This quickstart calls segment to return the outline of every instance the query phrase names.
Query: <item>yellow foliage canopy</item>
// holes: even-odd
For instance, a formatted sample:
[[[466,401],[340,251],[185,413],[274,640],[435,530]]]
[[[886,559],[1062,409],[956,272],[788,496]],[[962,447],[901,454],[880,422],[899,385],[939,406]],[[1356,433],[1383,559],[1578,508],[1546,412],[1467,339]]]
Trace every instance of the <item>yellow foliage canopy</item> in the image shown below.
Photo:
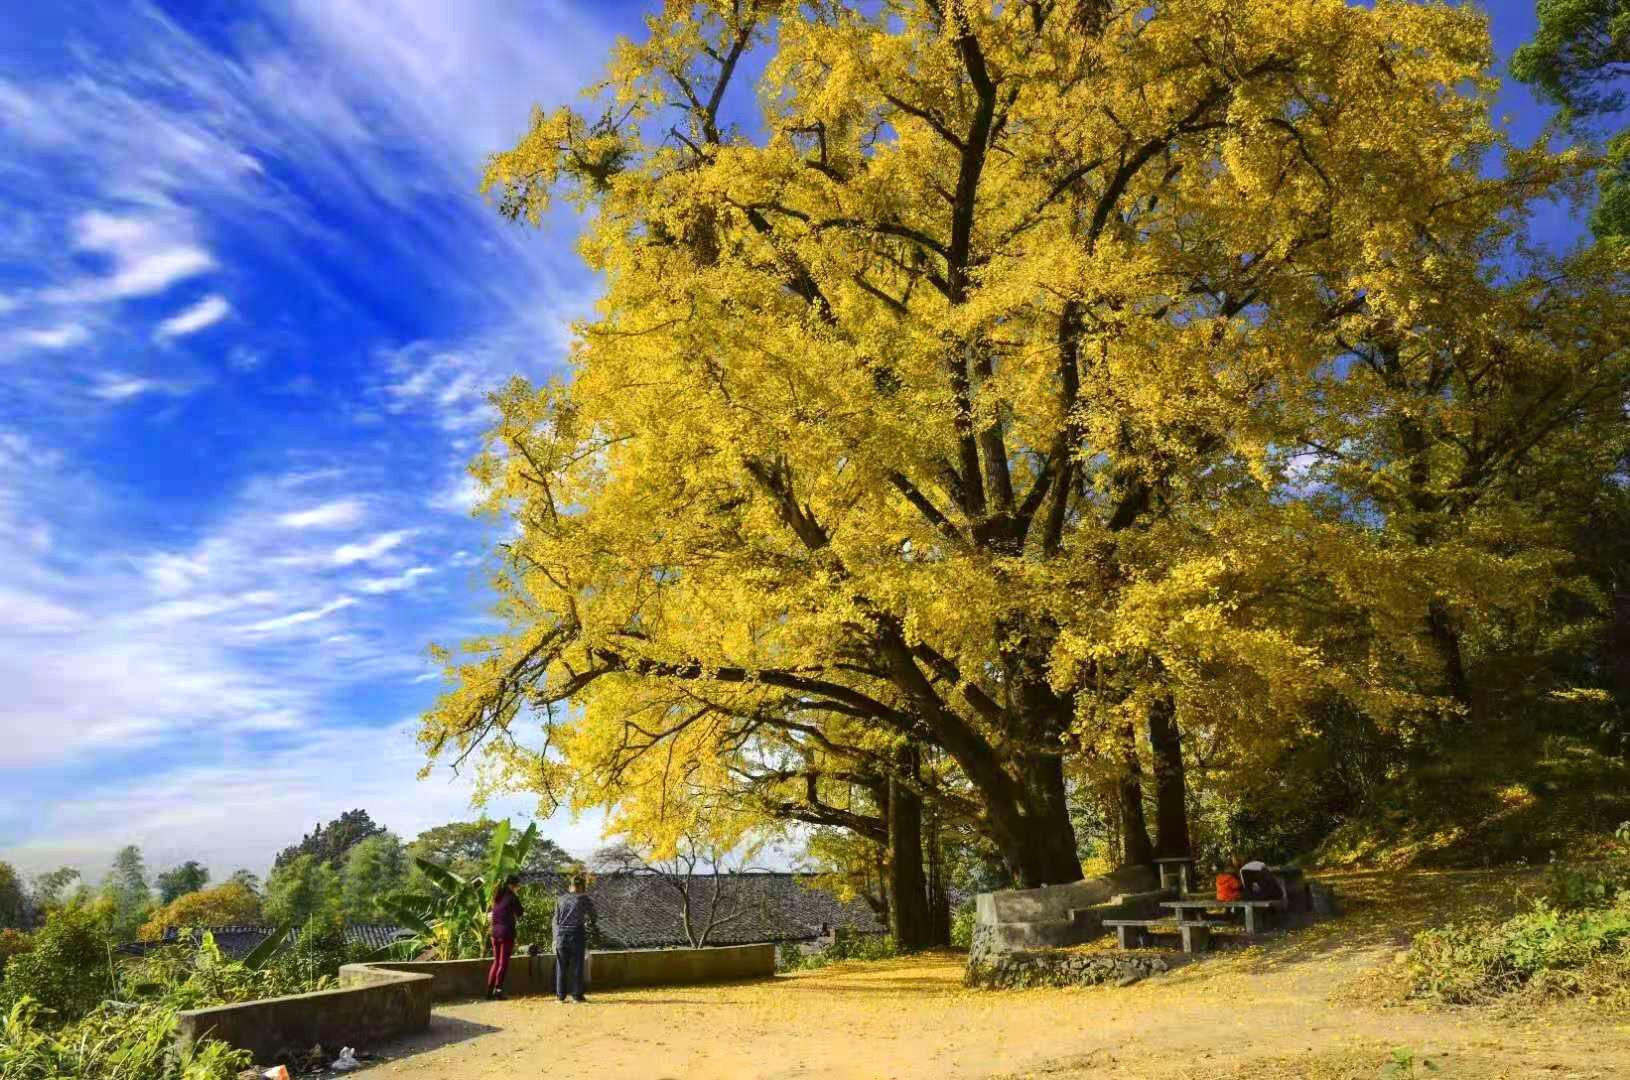
[[[170,928],[215,927],[237,925],[259,925],[263,919],[260,897],[241,882],[229,882],[218,886],[186,894],[157,910],[139,930],[139,938],[144,941],[160,941]]]
[[[1166,701],[1184,730],[1248,758],[1293,738],[1310,699],[1338,692],[1384,715],[1434,692],[1417,674],[1436,663],[1420,634],[1432,604],[1461,617],[1538,598],[1555,553],[1489,542],[1504,530],[1544,533],[1491,479],[1536,428],[1513,396],[1539,379],[1599,405],[1622,372],[1624,322],[1609,318],[1620,265],[1549,268],[1513,281],[1494,261],[1519,239],[1523,205],[1578,176],[1580,161],[1509,148],[1490,122],[1486,21],[1464,5],[1326,0],[1172,0],[1156,5],[898,0],[867,4],[711,0],[665,4],[643,43],[621,42],[604,85],[601,120],[540,111],[514,149],[493,156],[484,183],[506,215],[539,223],[558,193],[594,211],[581,251],[606,282],[597,317],[578,327],[570,381],[497,394],[501,419],[471,471],[520,525],[497,586],[510,630],[443,655],[456,684],[423,720],[428,755],[484,749],[500,783],[624,810],[658,833],[669,801],[743,786],[795,795],[814,767],[891,771],[905,742],[933,748],[948,765],[939,796],[970,806],[1024,884],[1079,877],[1063,796],[1066,769],[1101,781],[1125,768],[1129,734]],[[765,52],[754,123],[727,123],[733,80],[750,53]],[[1503,151],[1505,175],[1485,177],[1479,162]],[[1568,331],[1584,315],[1600,332]]]

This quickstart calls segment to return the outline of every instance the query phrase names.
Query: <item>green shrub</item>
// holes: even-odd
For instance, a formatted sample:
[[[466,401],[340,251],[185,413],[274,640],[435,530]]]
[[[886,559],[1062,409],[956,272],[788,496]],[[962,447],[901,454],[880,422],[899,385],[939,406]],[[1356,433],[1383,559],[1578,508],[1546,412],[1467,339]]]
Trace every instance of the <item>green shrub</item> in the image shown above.
[[[1565,911],[1541,901],[1534,910],[1499,923],[1456,925],[1417,934],[1410,954],[1409,967],[1415,993],[1455,1005],[1485,1002],[1532,984],[1573,993],[1587,988],[1575,973],[1600,964],[1615,984],[1630,978],[1630,897],[1623,896],[1611,906]]]
[[[123,1010],[104,1005],[65,1027],[55,1028],[43,1022],[48,1012],[31,998],[22,997],[0,1016],[0,1080],[231,1080],[250,1063],[250,1055],[211,1038],[200,1040],[184,1052],[172,1049],[177,1023],[174,1010],[155,1006]]]
[[[966,949],[971,947],[973,932],[977,917],[976,902],[971,898],[958,906],[952,914],[950,938],[952,947]]]
[[[795,945],[784,945],[778,958],[784,970],[814,970],[840,961],[874,961],[893,958],[898,955],[893,938],[887,935],[859,934],[840,929],[833,944],[818,952],[804,956]]]
[[[0,980],[4,979],[6,964],[12,957],[31,950],[33,946],[30,936],[18,930],[11,928],[0,929]]]
[[[82,905],[52,910],[44,927],[31,936],[31,948],[15,956],[7,963],[4,982],[0,984],[0,1008],[8,1009],[26,995],[62,1022],[75,1020],[91,1011],[111,990],[110,940],[105,920]]]

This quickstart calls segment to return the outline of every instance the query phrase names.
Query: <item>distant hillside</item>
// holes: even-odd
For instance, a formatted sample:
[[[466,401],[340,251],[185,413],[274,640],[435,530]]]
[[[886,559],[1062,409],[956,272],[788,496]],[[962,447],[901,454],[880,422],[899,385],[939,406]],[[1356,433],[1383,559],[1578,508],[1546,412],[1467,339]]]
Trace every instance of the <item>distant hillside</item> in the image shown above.
[[[1306,862],[1316,866],[1335,868],[1474,867],[1551,861],[1552,855],[1572,860],[1596,858],[1609,852],[1615,827],[1630,818],[1630,764],[1604,755],[1584,741],[1569,736],[1510,734],[1499,738],[1479,737],[1387,789],[1373,811],[1336,829]]]

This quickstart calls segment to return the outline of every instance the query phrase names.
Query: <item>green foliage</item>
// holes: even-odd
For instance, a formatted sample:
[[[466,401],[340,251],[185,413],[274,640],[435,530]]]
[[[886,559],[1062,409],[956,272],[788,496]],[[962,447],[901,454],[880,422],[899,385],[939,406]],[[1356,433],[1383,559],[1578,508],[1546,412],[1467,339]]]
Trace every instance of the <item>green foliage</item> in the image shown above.
[[[1510,69],[1518,79],[1536,86],[1546,98],[1577,116],[1613,112],[1625,107],[1625,90],[1613,84],[1630,73],[1630,0],[1538,0],[1539,29],[1534,40],[1514,52]]]
[[[1630,811],[1630,762],[1603,753],[1592,738],[1570,733],[1541,734],[1546,727],[1564,727],[1528,717],[1521,724],[1513,717],[1466,730],[1461,737],[1429,757],[1420,752],[1401,758],[1310,857],[1315,866],[1397,869],[1410,866],[1477,867],[1517,863],[1545,864],[1560,852],[1579,862],[1612,855],[1612,830]]]
[[[424,858],[462,875],[469,876],[483,871],[490,851],[492,836],[500,825],[499,821],[484,817],[474,822],[450,822],[421,832],[408,847],[408,855],[413,859]],[[570,862],[570,856],[551,840],[539,837],[528,852],[526,859],[513,873],[540,873],[563,870]],[[423,881],[414,882],[413,891],[420,891]]]
[[[1390,1060],[1379,1069],[1378,1075],[1384,1077],[1404,1077],[1413,1078],[1421,1075],[1422,1071],[1430,1073],[1438,1071],[1438,1066],[1428,1058],[1416,1056],[1414,1052],[1406,1048],[1397,1048],[1392,1051]]]
[[[353,809],[324,825],[318,825],[297,844],[284,849],[274,860],[274,872],[301,856],[311,856],[337,870],[352,847],[365,838],[385,832],[384,828],[376,824],[365,810]]]
[[[1622,112],[1626,105],[1625,79],[1630,76],[1630,0],[1538,0],[1539,28],[1534,40],[1515,51],[1510,67],[1519,80],[1535,86],[1541,96],[1562,107],[1564,124],[1578,129],[1587,121]],[[1630,131],[1622,131],[1608,140],[1606,159],[1598,175],[1601,196],[1592,218],[1592,228],[1597,237],[1630,239]]]
[[[467,877],[421,856],[414,860],[430,891],[420,893],[398,893],[381,901],[381,907],[405,927],[418,936],[404,946],[404,951],[419,952],[430,951],[439,959],[461,959],[485,956],[490,935],[490,914],[493,886],[525,865],[538,834],[535,822],[516,840],[510,840],[510,822],[500,822],[490,837],[485,874]]]
[[[778,956],[778,966],[783,970],[815,970],[839,962],[869,962],[891,959],[899,955],[893,939],[890,935],[860,934],[840,928],[833,944],[820,951],[805,955],[792,943],[783,946]]]
[[[7,1080],[231,1080],[250,1063],[250,1055],[213,1039],[202,1039],[180,1054],[172,1050],[176,1024],[175,1009],[159,1006],[125,1010],[102,1006],[79,1021],[55,1030],[48,1026],[49,1013],[38,1002],[23,997],[0,1016],[0,1078]]]
[[[950,939],[953,947],[966,949],[971,947],[973,932],[977,917],[976,902],[971,898],[956,907],[952,914]]]
[[[303,925],[314,918],[337,912],[341,901],[341,887],[339,873],[332,866],[312,854],[300,854],[275,868],[267,880],[264,910],[267,916],[279,923]]]
[[[1493,925],[1479,923],[1456,925],[1417,934],[1408,959],[1415,994],[1452,1004],[1483,1003],[1533,984],[1547,990],[1578,992],[1587,986],[1576,974],[1588,966],[1598,966],[1621,985],[1630,984],[1630,898],[1622,898],[1609,907],[1567,912],[1541,900],[1532,911]]]
[[[379,899],[402,888],[408,876],[408,859],[400,840],[394,833],[384,832],[366,838],[352,847],[345,860],[341,885],[341,906],[347,920],[355,922],[376,922],[387,916],[379,906]]]
[[[140,847],[128,844],[117,853],[113,866],[104,880],[102,894],[112,905],[112,934],[120,940],[132,940],[151,913],[153,906],[153,899]]]
[[[0,928],[21,928],[24,923],[27,908],[25,895],[21,880],[13,867],[8,863],[0,860]]]
[[[0,929],[0,981],[3,981],[7,963],[12,957],[31,950],[33,946],[31,937],[13,928]]]
[[[552,941],[553,931],[552,922],[556,899],[555,895],[544,885],[523,885],[517,890],[523,909],[523,914],[517,923],[516,937],[517,943],[546,943]]]
[[[202,890],[209,880],[209,871],[195,860],[188,861],[158,875],[156,883],[160,896],[160,903],[167,905],[184,895]]]
[[[94,908],[73,906],[51,911],[44,926],[31,937],[31,948],[12,957],[6,966],[4,983],[0,983],[0,1008],[7,1008],[27,996],[64,1020],[74,1020],[90,1012],[111,989],[110,938],[107,922]]]
[[[33,892],[35,903],[43,909],[58,906],[64,902],[63,892],[69,884],[81,877],[80,872],[76,869],[68,867],[61,867],[56,870],[35,877],[33,883]]]

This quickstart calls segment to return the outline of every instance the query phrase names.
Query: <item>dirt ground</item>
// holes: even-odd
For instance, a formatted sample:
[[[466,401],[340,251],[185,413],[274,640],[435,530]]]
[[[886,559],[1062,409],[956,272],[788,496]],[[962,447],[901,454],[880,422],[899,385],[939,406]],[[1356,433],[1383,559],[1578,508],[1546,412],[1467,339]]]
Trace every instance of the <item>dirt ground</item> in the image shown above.
[[[1511,874],[1448,873],[1425,875],[1345,875],[1335,881],[1352,900],[1348,917],[1247,949],[1215,954],[1134,986],[990,992],[961,987],[962,957],[952,954],[826,969],[744,984],[606,992],[584,1006],[540,998],[438,1007],[429,1033],[379,1050],[389,1058],[360,1075],[369,1080],[398,1076],[456,1080],[541,1076],[603,1080],[707,1078],[1047,1078],[1139,1077],[1210,1080],[1237,1077],[1333,1080],[1375,1076],[1397,1047],[1431,1061],[1445,1078],[1630,1078],[1630,1014],[1575,1004],[1513,1010],[1452,1010],[1400,1003],[1394,958],[1412,930],[1475,910],[1493,912],[1517,902],[1521,882]]]

